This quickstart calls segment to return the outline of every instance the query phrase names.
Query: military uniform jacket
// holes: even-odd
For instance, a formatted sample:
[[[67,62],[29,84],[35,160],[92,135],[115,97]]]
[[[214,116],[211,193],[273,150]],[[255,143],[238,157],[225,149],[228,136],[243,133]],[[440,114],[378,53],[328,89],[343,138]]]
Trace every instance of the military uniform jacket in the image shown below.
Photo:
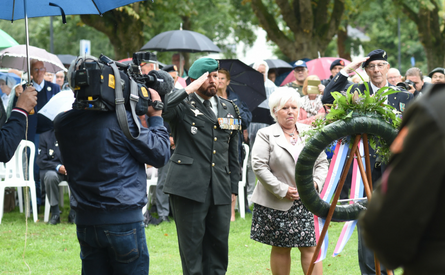
[[[54,129],[48,131],[41,134],[39,139],[39,143],[37,159],[37,163],[41,171],[41,172],[49,170],[53,170],[55,171],[58,165],[62,165],[62,159],[57,140],[55,136]]]
[[[238,194],[239,171],[238,154],[238,134],[237,130],[222,129],[213,113],[204,106],[195,94],[188,95],[183,88],[170,95],[166,111],[163,115],[164,119],[169,122],[176,147],[175,151],[170,160],[170,165],[164,188],[164,192],[193,200],[199,202],[204,202],[208,191],[212,190],[215,205],[231,204],[231,194]],[[239,118],[233,102],[216,96],[218,107],[218,118]]]
[[[322,104],[332,104],[334,100],[330,92],[335,92],[345,91],[349,88],[348,81],[347,77],[346,77],[339,72],[333,79],[326,87],[322,99]],[[388,95],[388,105],[390,105],[397,109],[398,111],[403,112],[406,108],[408,106],[408,102],[413,99],[413,96],[410,92],[401,91],[400,92]],[[365,84],[353,84],[354,86],[350,91],[354,91],[357,89],[363,94],[366,88]],[[393,88],[398,89],[396,86],[389,84],[389,87]],[[373,93],[370,82],[369,84],[371,94]]]

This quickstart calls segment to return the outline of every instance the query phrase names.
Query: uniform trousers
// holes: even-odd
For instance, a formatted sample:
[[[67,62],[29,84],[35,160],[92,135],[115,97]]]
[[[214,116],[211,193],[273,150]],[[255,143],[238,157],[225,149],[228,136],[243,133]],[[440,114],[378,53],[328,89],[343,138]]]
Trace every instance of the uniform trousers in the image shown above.
[[[157,212],[159,217],[163,216],[165,217],[169,216],[170,209],[169,204],[169,195],[163,192],[164,185],[166,180],[167,174],[170,165],[170,161],[164,166],[158,169],[158,181],[156,187],[156,204]]]
[[[223,205],[215,205],[214,202],[211,188],[209,188],[204,203],[197,202],[186,198],[175,195],[170,195],[171,204],[178,234],[178,240],[181,260],[184,275],[205,275],[209,274],[216,275],[224,274],[227,272],[228,260],[228,239],[230,226],[231,208],[231,204]]]

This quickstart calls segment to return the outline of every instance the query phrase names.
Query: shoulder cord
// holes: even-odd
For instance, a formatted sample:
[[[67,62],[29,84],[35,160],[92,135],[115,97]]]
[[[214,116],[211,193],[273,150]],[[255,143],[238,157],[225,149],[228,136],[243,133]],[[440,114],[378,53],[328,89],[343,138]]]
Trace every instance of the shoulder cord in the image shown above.
[[[130,98],[130,102],[131,112],[138,129],[137,135],[135,136],[132,135],[129,128],[124,103],[125,105],[125,100],[123,96],[121,79],[119,71],[115,63],[114,62],[109,64],[113,70],[115,78],[116,87],[115,88],[115,105],[116,113],[118,122],[121,129],[129,140],[133,140],[138,138],[140,134],[140,123],[135,112],[137,101],[138,103],[139,97],[137,91],[137,85],[135,81],[130,78],[130,92],[131,90]]]

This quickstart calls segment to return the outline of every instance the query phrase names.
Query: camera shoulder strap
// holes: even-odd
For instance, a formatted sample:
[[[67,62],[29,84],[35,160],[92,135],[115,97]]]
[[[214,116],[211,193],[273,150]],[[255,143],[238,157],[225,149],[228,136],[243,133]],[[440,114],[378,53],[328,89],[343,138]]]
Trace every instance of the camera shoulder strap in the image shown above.
[[[136,85],[135,81],[130,81],[130,88],[131,92],[130,99],[131,113],[132,111],[133,118],[137,126],[138,130],[137,136],[134,137],[131,133],[129,127],[125,107],[125,100],[123,96],[122,86],[120,74],[118,68],[114,62],[109,64],[113,70],[115,78],[115,105],[117,118],[119,125],[121,129],[129,140],[133,140],[138,138],[140,134],[140,123],[135,113],[135,107],[138,99],[137,92],[137,85],[135,90],[133,84]],[[134,96],[134,92],[136,93]]]

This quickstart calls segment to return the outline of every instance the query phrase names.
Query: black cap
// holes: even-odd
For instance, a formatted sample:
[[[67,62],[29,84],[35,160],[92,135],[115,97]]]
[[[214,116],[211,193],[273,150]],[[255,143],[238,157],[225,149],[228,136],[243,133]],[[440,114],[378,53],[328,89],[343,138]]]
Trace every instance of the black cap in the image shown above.
[[[362,64],[363,69],[364,68],[371,62],[376,60],[380,60],[387,61],[387,55],[386,51],[379,49],[378,49],[370,52],[367,56],[370,57],[367,61]]]
[[[176,72],[178,71],[176,65],[167,65],[163,67],[162,70],[168,72],[173,72],[177,71]]]
[[[330,71],[331,70],[336,66],[345,66],[345,64],[344,60],[340,59],[337,59],[333,61],[330,67]]]
[[[445,76],[445,69],[440,67],[437,67],[428,74],[429,77],[432,78],[433,74],[438,72],[444,74]]]

